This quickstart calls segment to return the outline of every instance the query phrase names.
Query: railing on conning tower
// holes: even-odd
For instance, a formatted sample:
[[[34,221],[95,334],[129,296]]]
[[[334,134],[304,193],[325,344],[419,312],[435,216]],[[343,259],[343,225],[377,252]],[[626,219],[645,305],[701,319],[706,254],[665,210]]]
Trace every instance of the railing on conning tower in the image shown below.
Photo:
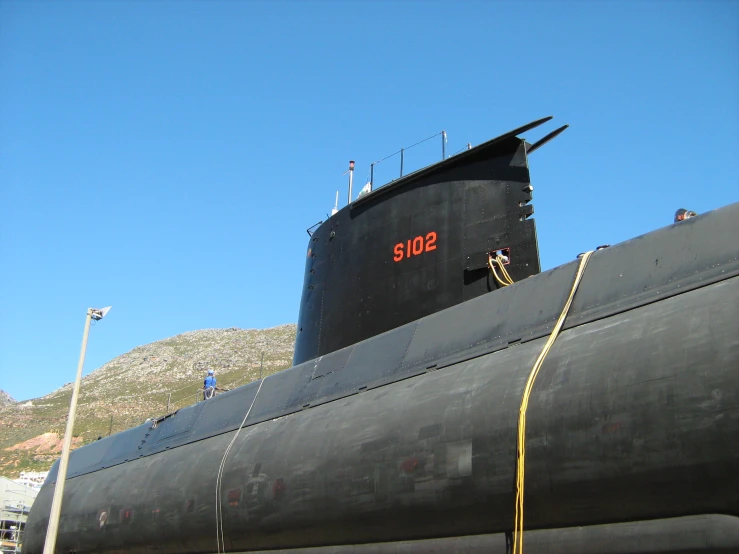
[[[369,180],[370,192],[374,187],[374,169],[376,165],[398,155],[400,156],[400,165],[399,178],[404,176],[404,170],[405,152],[412,148],[439,136],[442,136],[442,160],[446,159],[446,151],[447,135],[445,130],[443,130],[429,137],[407,147],[403,147],[399,150],[381,159],[370,164]]]
[[[370,192],[375,189],[375,166],[395,156],[399,156],[399,176],[396,178],[401,178],[409,174],[405,170],[405,155],[408,150],[435,138],[441,136],[441,161],[451,157],[461,152],[472,148],[471,144],[467,143],[463,148],[448,156],[446,150],[448,137],[446,131],[442,131],[406,147],[403,147],[399,150],[381,159],[370,164],[367,183],[360,193],[360,197],[363,192]],[[429,166],[427,165],[412,171],[414,172]],[[397,179],[392,179],[384,184],[389,184]],[[353,171],[353,162],[351,162],[350,167]],[[350,195],[351,197],[351,184],[350,186]]]
[[[375,187],[375,166],[387,160],[396,156],[400,156],[399,179],[410,174],[405,172],[405,154],[408,150],[437,137],[441,136],[441,161],[456,155],[465,150],[469,150],[473,147],[469,142],[461,149],[448,156],[446,153],[447,139],[448,139],[446,131],[442,131],[406,147],[403,147],[399,150],[381,159],[371,163],[369,169],[366,183],[360,192],[357,198],[373,191]],[[355,163],[353,160],[349,162],[349,169],[341,175],[349,174],[348,200],[348,204],[353,203],[353,176],[355,167]],[[338,212],[338,190],[337,192],[336,203],[331,212],[331,217]],[[313,228],[323,223],[323,219],[306,230],[310,237]],[[417,169],[410,173],[414,173],[432,165],[433,163]],[[384,184],[390,184],[397,179],[390,179]]]

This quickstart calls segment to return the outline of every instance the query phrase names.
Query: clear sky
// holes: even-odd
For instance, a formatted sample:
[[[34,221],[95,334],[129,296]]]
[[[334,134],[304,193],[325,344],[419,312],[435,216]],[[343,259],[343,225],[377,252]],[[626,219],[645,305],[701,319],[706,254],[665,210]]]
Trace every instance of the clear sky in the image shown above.
[[[354,158],[359,190],[371,162],[445,129],[449,154],[549,114],[556,120],[524,136],[532,141],[566,122],[571,128],[530,159],[542,268],[552,268],[601,243],[613,244],[666,225],[679,207],[705,212],[739,200],[739,1],[457,2],[53,2],[0,0],[0,387],[19,400],[40,396],[74,379],[86,308],[113,305],[110,315],[91,330],[85,374],[134,347],[191,330],[228,327],[261,328],[297,321],[309,226],[327,217],[339,189],[341,206],[346,202],[346,162]],[[440,144],[436,139],[407,152],[407,171],[440,158]],[[395,158],[378,166],[376,183],[394,178],[399,169]]]

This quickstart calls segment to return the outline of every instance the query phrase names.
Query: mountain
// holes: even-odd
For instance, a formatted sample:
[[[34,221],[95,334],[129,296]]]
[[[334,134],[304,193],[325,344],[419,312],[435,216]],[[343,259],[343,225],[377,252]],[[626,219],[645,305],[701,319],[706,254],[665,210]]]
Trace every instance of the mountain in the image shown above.
[[[3,407],[17,403],[9,394],[4,391],[0,389],[0,407]]]
[[[104,436],[141,424],[148,418],[167,413],[180,408],[195,403],[208,368],[215,370],[219,387],[230,389],[259,379],[262,354],[264,354],[263,377],[291,366],[296,329],[294,323],[263,330],[230,328],[193,331],[138,347],[110,361],[83,378],[80,391],[72,447],[77,447]],[[43,397],[18,403],[3,392],[0,396],[0,474],[15,479],[22,470],[46,471],[59,455],[72,391],[72,382]]]

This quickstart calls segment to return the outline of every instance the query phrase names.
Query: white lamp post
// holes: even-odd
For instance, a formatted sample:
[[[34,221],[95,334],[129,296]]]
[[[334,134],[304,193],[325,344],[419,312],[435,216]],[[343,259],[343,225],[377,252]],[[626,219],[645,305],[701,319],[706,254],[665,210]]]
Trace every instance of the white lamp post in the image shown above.
[[[76,378],[71,399],[58,473],[51,508],[44,547],[44,554],[53,554],[54,552],[57,535],[68,462],[77,404],[91,320],[100,320],[107,314],[111,307],[100,309],[88,308],[86,318],[81,350]]]

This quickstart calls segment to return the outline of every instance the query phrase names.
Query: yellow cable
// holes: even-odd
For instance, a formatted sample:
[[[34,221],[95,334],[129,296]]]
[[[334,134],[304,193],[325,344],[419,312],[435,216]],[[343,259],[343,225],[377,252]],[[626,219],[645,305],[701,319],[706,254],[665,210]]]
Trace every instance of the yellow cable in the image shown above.
[[[488,259],[488,264],[497,282],[502,286],[509,286],[507,285],[510,284],[505,281],[501,280],[501,279],[498,275],[493,264],[492,258]]]
[[[493,262],[493,258],[489,255],[488,264],[495,278],[501,286],[507,286],[514,283],[508,276],[509,280],[505,280],[501,279],[495,269]]]
[[[532,369],[525,386],[523,394],[519,413],[518,430],[517,468],[516,479],[516,498],[513,545],[513,554],[523,554],[523,533],[524,525],[523,521],[524,505],[524,471],[525,449],[526,412],[533,384],[544,360],[556,339],[569,311],[589,258],[593,252],[589,251],[582,256],[569,297],[550,335]]]
[[[504,266],[503,260],[501,256],[497,256],[495,260],[500,268],[505,280],[506,280],[510,283],[508,284],[513,284],[514,282],[507,271]]]

